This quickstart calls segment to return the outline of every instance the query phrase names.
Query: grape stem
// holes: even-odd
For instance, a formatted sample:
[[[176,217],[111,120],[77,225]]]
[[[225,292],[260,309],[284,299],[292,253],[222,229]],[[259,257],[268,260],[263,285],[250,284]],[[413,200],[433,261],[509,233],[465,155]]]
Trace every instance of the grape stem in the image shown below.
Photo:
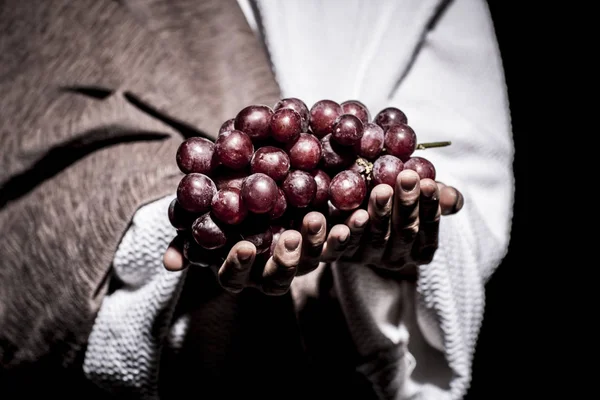
[[[423,143],[417,144],[416,149],[419,150],[423,150],[429,148],[443,147],[451,145],[451,141],[441,141],[439,142],[433,142]]]
[[[356,160],[356,164],[364,168],[364,171],[362,171],[362,175],[366,178],[367,182],[370,182],[372,178],[372,174],[373,164],[365,159],[361,157],[360,157]]]

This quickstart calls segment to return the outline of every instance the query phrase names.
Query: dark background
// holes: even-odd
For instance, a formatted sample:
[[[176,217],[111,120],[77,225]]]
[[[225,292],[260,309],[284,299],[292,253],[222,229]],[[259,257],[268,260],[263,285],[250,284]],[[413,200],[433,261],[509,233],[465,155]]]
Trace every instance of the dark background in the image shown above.
[[[473,364],[473,379],[466,400],[501,398],[514,398],[516,386],[520,395],[532,388],[531,376],[539,373],[537,364],[526,347],[535,343],[528,340],[533,333],[531,328],[524,328],[528,321],[526,313],[533,305],[526,296],[524,288],[527,283],[529,263],[525,261],[526,254],[525,231],[527,222],[528,182],[526,165],[528,161],[528,136],[533,131],[530,118],[532,105],[536,103],[533,97],[531,78],[540,72],[534,60],[538,60],[533,32],[540,31],[535,25],[534,10],[523,9],[521,2],[489,0],[489,4],[503,61],[510,105],[515,152],[514,164],[515,184],[515,197],[513,223],[508,253],[488,283],[486,289],[486,309]],[[529,377],[527,382],[520,380],[529,369]]]

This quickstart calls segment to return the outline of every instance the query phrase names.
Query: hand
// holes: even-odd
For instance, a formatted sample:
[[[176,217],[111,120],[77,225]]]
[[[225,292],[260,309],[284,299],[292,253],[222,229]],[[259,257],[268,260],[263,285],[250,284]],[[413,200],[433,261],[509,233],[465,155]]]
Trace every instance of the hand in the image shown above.
[[[301,231],[289,230],[282,233],[272,256],[266,262],[256,255],[256,249],[251,242],[242,241],[233,246],[222,265],[216,269],[218,280],[222,287],[236,293],[247,287],[254,287],[267,294],[280,295],[287,292],[294,277],[306,274],[316,269],[321,262],[332,262],[340,259],[385,270],[401,271],[404,276],[415,277],[417,265],[430,263],[437,248],[440,216],[456,214],[464,205],[464,198],[457,189],[429,179],[420,180],[415,171],[405,170],[398,175],[395,192],[388,184],[377,185],[372,191],[368,203],[368,211],[358,209],[349,215],[343,223],[333,226],[326,238],[326,220],[320,212],[310,212],[304,217]],[[183,256],[180,238],[175,238],[163,256],[165,268],[174,271],[185,269],[188,265]]]
[[[441,215],[451,215],[459,212],[465,202],[463,196],[456,188],[428,179],[420,180],[418,174],[411,170],[404,170],[398,176],[394,190],[389,185],[383,184],[377,186],[372,190],[368,204],[370,223],[361,246],[353,254],[344,254],[344,259],[352,262],[371,266],[375,268],[401,272],[406,277],[415,277],[418,265],[430,263],[438,247],[438,234]]]
[[[332,227],[328,235],[325,216],[318,212],[309,212],[303,219],[300,231],[290,230],[281,233],[274,250],[273,255],[266,260],[261,255],[257,255],[255,246],[247,241],[240,241],[232,247],[222,265],[213,267],[221,286],[227,290],[236,293],[247,287],[253,287],[269,295],[281,295],[287,292],[294,277],[308,273],[317,268],[321,262],[331,262],[337,260],[346,252],[354,253],[360,244],[362,234],[367,226],[369,216],[366,210],[356,210],[346,220],[344,224],[338,224]],[[187,268],[188,264],[183,256],[182,238],[178,236],[171,243],[164,255],[163,262],[166,270],[177,271]]]

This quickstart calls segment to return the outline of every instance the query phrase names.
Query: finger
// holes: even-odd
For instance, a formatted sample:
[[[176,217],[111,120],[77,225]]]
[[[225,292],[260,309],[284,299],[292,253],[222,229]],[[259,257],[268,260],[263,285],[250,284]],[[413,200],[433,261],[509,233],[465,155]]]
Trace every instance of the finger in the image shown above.
[[[236,293],[240,292],[243,288],[247,286],[249,281],[249,275],[256,256],[256,249],[254,245],[247,241],[240,241],[233,246],[223,264],[218,270],[217,277],[220,284],[226,290]]]
[[[301,257],[302,241],[302,237],[299,232],[292,230],[288,230],[281,234],[277,243],[272,257],[267,261],[263,271],[260,287],[265,294],[272,295],[281,295],[287,292],[296,273]]]
[[[345,224],[350,229],[350,238],[345,251],[343,253],[343,258],[349,258],[354,257],[361,244],[364,233],[368,225],[369,219],[369,215],[367,211],[363,209],[360,209],[355,211],[346,219]]]
[[[430,179],[424,179],[420,181],[419,217],[420,219],[420,224],[439,220],[440,212],[439,207],[440,203],[439,199],[440,191],[436,182]]]
[[[168,246],[163,256],[163,264],[166,269],[170,271],[180,271],[186,268],[189,265],[185,261],[183,253],[183,243],[184,239],[181,235],[177,235],[171,242]]]
[[[441,213],[439,202],[439,197],[440,191],[437,184],[432,179],[424,179],[420,181],[419,220],[419,231],[415,245],[413,247],[413,258],[421,264],[427,264],[432,261],[434,254],[438,247],[439,222]]]
[[[351,233],[349,227],[343,224],[339,224],[332,227],[325,243],[320,261],[325,262],[332,262],[338,260],[347,248],[350,241]]]
[[[302,250],[300,264],[298,268],[298,275],[303,275],[314,270],[318,267],[326,238],[327,231],[325,218],[321,213],[312,211],[304,217],[301,229],[302,239]]]
[[[402,170],[398,176],[396,183],[392,216],[392,231],[385,257],[399,268],[403,267],[408,258],[419,229],[419,207],[420,185],[419,175],[414,170]]]
[[[393,199],[394,192],[392,187],[386,184],[379,184],[372,190],[367,207],[368,209],[370,224],[368,229],[369,235],[369,240],[368,247],[365,254],[367,261],[376,261],[381,260],[391,233],[391,223]]]
[[[464,204],[464,198],[461,192],[455,188],[451,186],[445,186],[440,189],[440,199],[441,215],[451,215],[455,214],[461,210]]]

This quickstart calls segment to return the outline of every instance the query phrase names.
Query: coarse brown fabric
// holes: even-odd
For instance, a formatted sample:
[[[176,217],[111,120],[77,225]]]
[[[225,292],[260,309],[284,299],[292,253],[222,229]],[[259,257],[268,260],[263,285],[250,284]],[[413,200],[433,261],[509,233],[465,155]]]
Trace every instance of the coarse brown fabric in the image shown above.
[[[253,34],[235,0],[76,0],[6,0],[0,3],[0,226],[0,378],[15,377],[28,368],[42,376],[60,375],[57,371],[77,365],[109,281],[110,267],[114,252],[136,209],[148,202],[174,192],[181,175],[174,162],[175,151],[183,138],[194,134],[215,137],[221,123],[249,104],[274,104],[279,95],[264,49]]]

